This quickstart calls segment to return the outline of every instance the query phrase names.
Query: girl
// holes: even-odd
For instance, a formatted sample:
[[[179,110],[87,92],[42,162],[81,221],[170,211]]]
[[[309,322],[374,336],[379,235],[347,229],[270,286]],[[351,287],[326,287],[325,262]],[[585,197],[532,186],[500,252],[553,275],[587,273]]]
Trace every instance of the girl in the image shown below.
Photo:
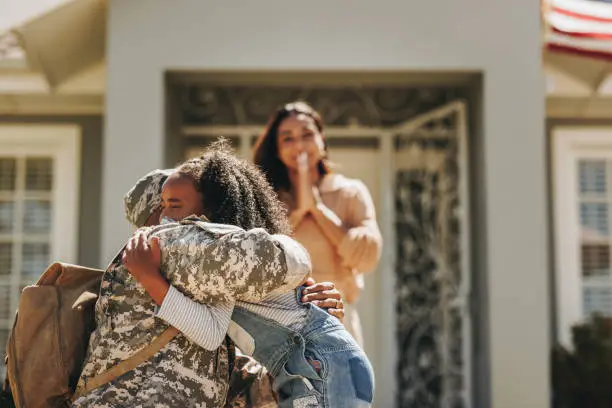
[[[277,407],[278,398],[273,389],[273,379],[261,363],[230,346],[230,365],[232,365],[232,353],[236,356],[233,362],[225,408],[243,408],[247,407],[266,408]],[[209,312],[207,308],[191,300],[164,281],[148,283],[146,277],[143,282],[149,294],[159,291],[166,294],[163,299],[158,298],[156,316],[185,334],[189,339],[206,348],[205,338],[195,338],[193,329],[194,322],[203,321],[203,316]],[[174,169],[167,170],[155,170],[142,177],[125,196],[125,210],[128,221],[137,228],[158,225],[161,211],[161,193],[162,187],[168,176],[173,173]],[[301,300],[306,303],[311,302],[341,320],[344,316],[344,308],[340,293],[332,282],[317,283],[310,277],[303,292],[305,296]],[[138,244],[137,232],[126,246],[135,248]]]

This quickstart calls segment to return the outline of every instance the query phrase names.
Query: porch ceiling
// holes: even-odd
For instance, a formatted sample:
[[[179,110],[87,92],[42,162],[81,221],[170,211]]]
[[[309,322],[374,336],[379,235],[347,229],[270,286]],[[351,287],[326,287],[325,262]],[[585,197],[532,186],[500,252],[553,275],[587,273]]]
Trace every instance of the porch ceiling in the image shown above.
[[[18,1],[10,0],[0,0],[0,7],[2,10],[2,14],[0,14],[0,31],[7,31],[28,21],[36,18],[46,13],[50,10],[58,7],[72,0],[22,0]]]
[[[29,2],[33,15],[12,26],[0,36],[0,70],[13,72],[18,69],[42,75],[50,89],[54,89],[104,61],[106,30],[106,0],[38,0]],[[7,24],[7,18],[1,18],[0,27]],[[43,9],[44,5],[51,8]],[[36,3],[33,7],[30,3]],[[2,49],[3,40],[5,45]]]
[[[543,66],[546,84],[547,108],[547,116],[551,117],[592,118],[612,118],[612,63],[605,60],[579,55],[555,52],[543,50]]]

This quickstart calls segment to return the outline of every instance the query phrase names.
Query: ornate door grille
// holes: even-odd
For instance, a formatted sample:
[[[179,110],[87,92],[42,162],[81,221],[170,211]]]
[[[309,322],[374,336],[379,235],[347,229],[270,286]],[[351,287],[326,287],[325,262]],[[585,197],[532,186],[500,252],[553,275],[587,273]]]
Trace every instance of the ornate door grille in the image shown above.
[[[399,385],[397,398],[399,407],[442,408],[469,408],[470,358],[469,274],[469,257],[467,213],[467,179],[465,139],[465,109],[463,104],[457,103],[434,115],[396,137],[396,232],[397,244],[396,274],[399,357],[397,367]]]

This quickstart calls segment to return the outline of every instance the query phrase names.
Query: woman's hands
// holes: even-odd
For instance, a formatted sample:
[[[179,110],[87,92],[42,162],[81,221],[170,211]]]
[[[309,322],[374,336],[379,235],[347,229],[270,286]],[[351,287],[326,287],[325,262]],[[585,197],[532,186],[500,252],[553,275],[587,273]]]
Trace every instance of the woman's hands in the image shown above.
[[[324,282],[316,283],[313,278],[308,278],[304,285],[306,286],[303,291],[302,303],[311,303],[319,307],[327,310],[329,314],[330,314],[342,321],[344,317],[344,306],[340,292],[335,288],[335,284],[332,282]]]
[[[169,288],[169,284],[160,273],[161,254],[158,237],[153,237],[149,240],[144,230],[138,230],[128,242],[122,256],[122,262],[131,275],[141,284],[157,304],[161,306]]]
[[[310,170],[308,166],[308,154],[304,152],[299,155],[297,160],[298,164],[297,169],[297,173],[298,177],[294,183],[294,189],[297,203],[295,208],[290,215],[290,221],[294,229],[297,226],[305,216],[314,211],[321,200],[318,189],[313,183],[311,177]]]
[[[297,177],[298,184],[296,189],[297,201],[297,211],[301,212],[305,214],[313,210],[320,201],[319,193],[317,187],[313,185],[308,164],[308,154],[304,152],[299,155],[297,162],[298,162],[298,179]]]

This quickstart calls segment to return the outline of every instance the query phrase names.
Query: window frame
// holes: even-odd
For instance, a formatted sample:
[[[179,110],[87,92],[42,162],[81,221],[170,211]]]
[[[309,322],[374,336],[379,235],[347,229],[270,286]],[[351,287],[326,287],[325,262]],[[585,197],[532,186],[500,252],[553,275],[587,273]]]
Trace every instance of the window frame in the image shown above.
[[[583,315],[583,287],[582,268],[579,178],[579,160],[592,159],[612,160],[612,127],[600,126],[564,126],[552,128],[552,167],[554,254],[554,278],[556,294],[556,314],[557,340],[563,345],[570,347],[572,342],[571,331],[572,326],[584,320]],[[607,180],[609,189],[612,188],[612,180]],[[612,217],[612,212],[608,215]]]
[[[50,194],[52,204],[51,215],[49,262],[56,260],[69,263],[76,263],[78,258],[78,240],[80,188],[81,130],[77,125],[63,125],[43,124],[39,125],[23,124],[1,124],[0,129],[0,157],[17,158],[51,157],[53,161],[53,182]],[[10,301],[9,316],[5,319],[0,319],[0,329],[5,330],[12,328],[12,318],[10,311],[17,309],[23,277],[15,271],[22,269],[18,259],[18,264],[12,266],[12,271],[2,286],[9,286]],[[11,197],[17,200],[25,200],[25,190],[15,190],[15,192],[3,192],[2,196]],[[13,232],[5,235],[11,236],[11,242],[21,242],[24,235],[17,231],[17,235]],[[17,226],[22,225],[16,219]],[[20,217],[18,212],[14,217]]]

